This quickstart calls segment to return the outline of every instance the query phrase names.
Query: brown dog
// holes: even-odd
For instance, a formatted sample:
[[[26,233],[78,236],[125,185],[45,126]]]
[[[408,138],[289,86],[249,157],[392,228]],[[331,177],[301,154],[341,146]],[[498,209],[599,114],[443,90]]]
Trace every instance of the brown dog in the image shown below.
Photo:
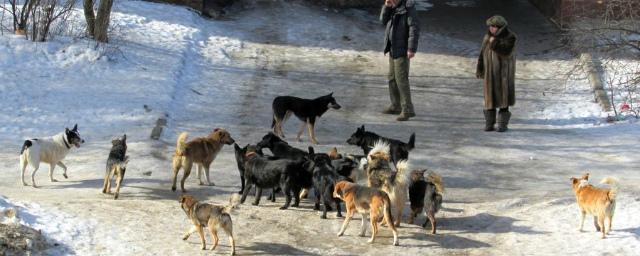
[[[205,171],[206,185],[215,185],[210,182],[209,173],[210,166],[224,145],[232,145],[235,141],[225,129],[220,128],[216,128],[206,137],[195,138],[187,143],[188,133],[184,132],[180,134],[177,140],[176,151],[173,160],[173,181],[172,190],[175,191],[176,187],[177,176],[180,169],[184,167],[184,174],[181,183],[181,188],[183,192],[185,192],[184,183],[191,171],[193,163],[198,164],[198,178],[200,186],[204,184],[201,179],[202,167]]]
[[[572,181],[572,186],[575,193],[577,202],[580,209],[581,219],[579,230],[582,231],[585,217],[587,213],[594,216],[594,224],[598,232],[602,232],[602,238],[611,231],[611,226],[616,204],[616,196],[618,192],[617,182],[616,179],[609,177],[603,179],[600,183],[610,185],[611,189],[605,189],[594,187],[588,183],[589,173],[585,173],[580,179],[572,177],[570,180]],[[608,218],[608,228],[605,232],[605,218]]]
[[[214,251],[218,244],[217,228],[222,228],[229,237],[230,244],[232,249],[230,255],[235,255],[235,242],[233,237],[232,222],[231,218],[229,214],[233,208],[237,206],[238,203],[237,196],[231,198],[228,207],[198,202],[193,196],[187,195],[182,195],[179,199],[181,207],[194,226],[187,232],[183,238],[183,240],[187,240],[192,233],[198,232],[201,240],[202,248],[204,251],[206,248],[206,240],[205,240],[203,228],[207,227],[213,239],[213,247],[210,249]]]
[[[398,240],[397,231],[393,223],[393,217],[391,213],[391,208],[389,196],[384,191],[359,185],[345,181],[340,181],[335,186],[333,194],[334,198],[339,198],[344,201],[347,211],[346,217],[340,230],[337,236],[342,236],[344,233],[348,224],[356,211],[362,214],[362,223],[360,236],[365,236],[367,213],[369,213],[369,216],[372,233],[371,239],[367,241],[372,244],[378,232],[378,223],[382,216],[391,229],[394,237],[393,245],[399,245]]]

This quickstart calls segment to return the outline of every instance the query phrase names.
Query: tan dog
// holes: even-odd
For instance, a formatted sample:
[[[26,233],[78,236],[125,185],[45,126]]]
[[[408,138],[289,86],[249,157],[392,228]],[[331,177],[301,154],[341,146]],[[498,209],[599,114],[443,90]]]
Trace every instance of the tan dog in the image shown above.
[[[345,202],[347,212],[346,217],[340,230],[337,236],[342,236],[356,211],[362,214],[362,223],[360,236],[365,236],[367,213],[369,213],[369,218],[372,231],[372,235],[368,242],[373,243],[378,231],[378,223],[380,218],[384,217],[385,222],[388,223],[394,238],[393,245],[399,245],[398,240],[397,231],[393,223],[393,217],[391,213],[391,208],[389,196],[384,191],[359,185],[345,181],[340,181],[335,186],[333,194],[334,198],[339,198]]]
[[[173,160],[173,181],[172,190],[175,191],[176,187],[177,176],[180,169],[184,167],[184,174],[181,183],[181,188],[183,192],[185,192],[184,183],[191,171],[193,163],[198,164],[198,178],[200,186],[204,184],[201,179],[202,167],[205,171],[206,183],[207,186],[215,184],[210,182],[209,170],[210,166],[224,145],[232,145],[235,141],[225,129],[220,128],[216,128],[206,137],[195,138],[187,143],[188,133],[184,132],[180,134],[177,140],[176,151]]]
[[[581,219],[579,230],[582,231],[585,217],[587,213],[594,216],[594,224],[598,232],[602,231],[602,237],[604,240],[606,234],[610,232],[616,204],[616,196],[618,192],[618,188],[616,179],[609,177],[603,179],[600,183],[610,185],[610,189],[597,188],[588,183],[589,173],[585,173],[580,179],[572,177],[570,180],[572,181],[572,186],[575,193],[577,202],[580,209]],[[609,222],[608,228],[605,232],[605,218],[607,218]]]
[[[396,165],[396,173],[391,169],[392,161],[389,153],[390,145],[380,140],[369,153],[367,157],[367,166],[366,171],[368,178],[368,186],[374,188],[380,189],[387,193],[395,210],[395,226],[399,228],[401,220],[403,209],[407,200],[408,187],[410,179],[409,178],[411,174],[410,170],[410,166],[407,160],[400,160]]]
[[[236,193],[230,200],[228,207],[198,202],[193,196],[187,195],[182,195],[179,200],[182,208],[185,213],[194,226],[187,232],[183,238],[183,240],[187,240],[192,233],[198,232],[201,240],[202,248],[204,251],[206,248],[206,240],[205,240],[203,228],[207,227],[213,239],[213,246],[210,250],[215,250],[219,241],[217,233],[217,228],[222,228],[229,237],[229,241],[232,249],[230,255],[235,255],[235,242],[233,237],[232,220],[229,214],[233,208],[237,206],[239,201]]]

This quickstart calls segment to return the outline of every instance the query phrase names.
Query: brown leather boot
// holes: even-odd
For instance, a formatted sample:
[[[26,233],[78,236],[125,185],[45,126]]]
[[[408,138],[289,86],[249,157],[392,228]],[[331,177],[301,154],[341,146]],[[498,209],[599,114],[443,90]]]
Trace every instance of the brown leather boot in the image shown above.
[[[409,118],[414,117],[415,117],[415,113],[401,112],[399,116],[395,119],[398,121],[405,121],[409,120]]]

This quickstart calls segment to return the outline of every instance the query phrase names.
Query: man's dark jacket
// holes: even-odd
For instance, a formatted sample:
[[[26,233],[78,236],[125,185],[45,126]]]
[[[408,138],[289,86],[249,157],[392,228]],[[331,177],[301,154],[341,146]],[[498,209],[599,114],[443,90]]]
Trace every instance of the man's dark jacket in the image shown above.
[[[392,52],[391,53],[392,58],[407,57],[407,51],[415,52],[417,51],[419,36],[419,27],[414,0],[400,0],[400,3],[395,7],[389,7],[383,5],[380,16],[380,21],[386,26],[385,37],[385,42],[384,53]]]

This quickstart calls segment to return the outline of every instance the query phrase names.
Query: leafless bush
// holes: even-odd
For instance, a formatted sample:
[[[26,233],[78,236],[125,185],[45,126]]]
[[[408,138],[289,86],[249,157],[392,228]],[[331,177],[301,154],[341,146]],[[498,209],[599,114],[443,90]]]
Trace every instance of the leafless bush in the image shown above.
[[[21,1],[15,0],[6,0],[4,5],[0,6],[3,14],[7,13],[12,17],[13,30],[15,34],[23,35],[27,38],[34,41],[46,41],[52,29],[52,24],[57,21],[63,21],[67,20],[73,11],[75,1],[71,0],[25,0]]]

